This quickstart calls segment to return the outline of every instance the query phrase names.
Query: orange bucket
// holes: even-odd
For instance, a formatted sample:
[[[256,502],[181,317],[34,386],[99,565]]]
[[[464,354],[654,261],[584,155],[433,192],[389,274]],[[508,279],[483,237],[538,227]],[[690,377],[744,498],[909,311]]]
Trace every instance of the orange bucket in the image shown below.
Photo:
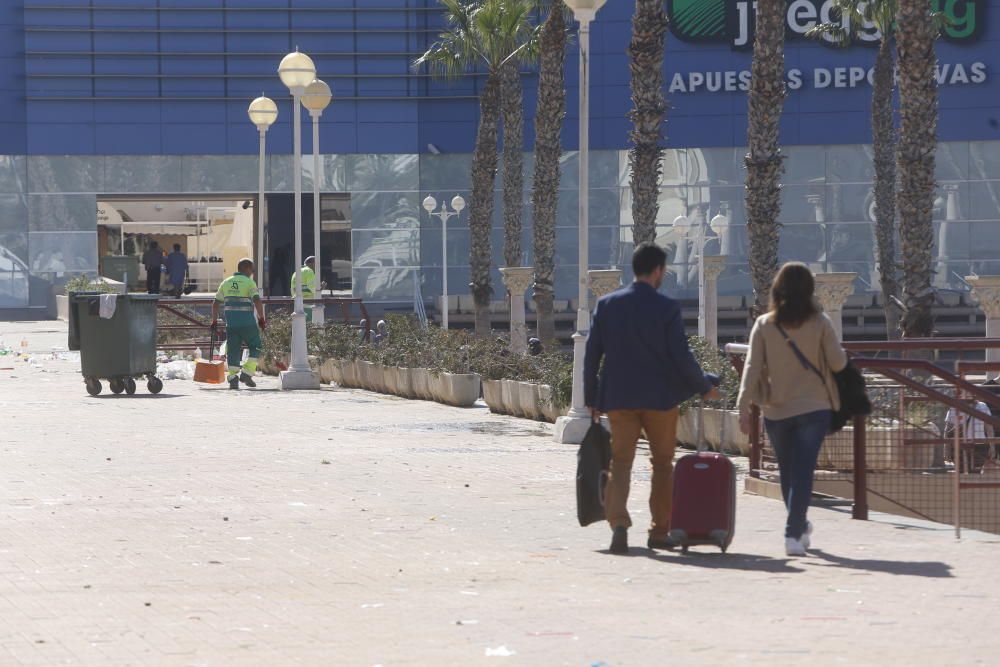
[[[223,361],[219,361],[203,359],[198,359],[195,366],[194,381],[197,382],[211,384],[221,384],[225,382],[226,368],[226,363]]]

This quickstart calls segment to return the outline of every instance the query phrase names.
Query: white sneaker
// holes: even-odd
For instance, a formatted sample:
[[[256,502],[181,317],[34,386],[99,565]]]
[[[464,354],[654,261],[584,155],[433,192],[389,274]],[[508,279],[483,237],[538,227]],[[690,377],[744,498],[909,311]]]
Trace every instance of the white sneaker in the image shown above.
[[[806,549],[801,541],[790,537],[785,538],[785,547],[786,555],[791,556],[806,556]]]
[[[807,550],[811,547],[811,536],[813,532],[813,525],[807,521],[806,524],[805,531],[799,540],[803,548]]]

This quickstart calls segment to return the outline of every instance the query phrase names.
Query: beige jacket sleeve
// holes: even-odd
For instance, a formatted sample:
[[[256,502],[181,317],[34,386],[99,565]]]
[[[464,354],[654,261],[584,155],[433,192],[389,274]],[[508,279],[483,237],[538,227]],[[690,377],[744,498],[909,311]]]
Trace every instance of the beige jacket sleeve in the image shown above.
[[[750,335],[748,356],[745,361],[736,408],[742,413],[748,411],[752,402],[759,405],[764,403],[766,399],[765,393],[762,389],[767,380],[766,375],[766,351],[763,333],[761,329],[761,318],[757,318]]]
[[[836,373],[844,369],[848,361],[847,355],[838,339],[834,326],[828,315],[824,313],[821,315],[823,322],[823,329],[821,341],[824,357],[827,367],[831,372]]]

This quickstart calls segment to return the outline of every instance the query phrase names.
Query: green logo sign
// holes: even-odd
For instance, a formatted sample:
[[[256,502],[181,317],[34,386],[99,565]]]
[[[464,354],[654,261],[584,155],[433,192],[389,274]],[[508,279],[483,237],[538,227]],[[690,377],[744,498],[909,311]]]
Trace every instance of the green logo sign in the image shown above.
[[[669,0],[668,9],[671,32],[679,39],[689,42],[727,42],[735,49],[751,49],[754,37],[756,3],[751,0]],[[818,23],[838,22],[846,29],[856,29],[855,43],[876,44],[881,37],[872,25],[851,26],[849,19],[841,17],[832,0],[788,0],[786,15],[786,37],[789,41],[806,38],[805,34]],[[931,10],[942,12],[947,20],[941,34],[947,41],[958,43],[969,43],[977,41],[985,24],[984,12],[987,0],[930,0]],[[833,38],[825,38],[828,43],[833,44]]]

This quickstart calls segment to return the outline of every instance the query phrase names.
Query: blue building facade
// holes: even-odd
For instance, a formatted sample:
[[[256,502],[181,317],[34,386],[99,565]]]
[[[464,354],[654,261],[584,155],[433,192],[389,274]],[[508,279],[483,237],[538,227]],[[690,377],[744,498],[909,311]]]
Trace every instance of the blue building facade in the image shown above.
[[[417,283],[428,297],[441,291],[441,225],[419,206],[428,193],[441,200],[467,193],[482,77],[473,73],[451,82],[434,80],[410,64],[434,40],[443,18],[434,0],[0,0],[0,309],[47,306],[54,284],[77,272],[94,272],[107,249],[99,246],[97,203],[105,198],[253,197],[257,189],[257,133],[246,117],[247,103],[262,92],[279,102],[279,122],[268,132],[267,189],[275,198],[290,192],[292,180],[291,102],[275,73],[280,58],[295,47],[311,55],[336,98],[321,120],[322,171],[314,175],[310,157],[303,164],[307,192],[316,176],[324,193],[349,196],[354,294],[375,301],[410,301]],[[672,0],[665,73],[669,110],[658,239],[672,252],[674,290],[690,291],[696,248],[692,228],[704,230],[709,253],[723,252],[731,259],[720,285],[725,294],[747,292],[742,184],[752,23],[744,0]],[[782,210],[782,258],[809,261],[819,270],[857,271],[860,290],[875,284],[871,225],[870,70],[875,58],[870,29],[847,49],[804,38],[805,28],[829,15],[829,0],[793,0],[789,3],[786,57],[789,91],[780,133],[787,157]],[[951,18],[938,45],[940,91],[938,236],[939,287],[958,287],[956,275],[1000,273],[1000,0],[959,0],[939,3]],[[634,2],[609,1],[593,25],[591,149],[591,268],[626,265],[631,245],[627,110],[631,107],[626,53]],[[562,140],[566,149],[557,233],[557,298],[572,298],[577,274],[576,221],[577,54],[573,45],[567,59],[567,116]],[[468,232],[465,214],[449,223],[447,264],[453,293],[468,285]],[[526,150],[531,150],[536,78],[525,72]],[[531,264],[530,153],[525,195],[524,263]],[[502,244],[498,196],[494,248],[498,266]]]

